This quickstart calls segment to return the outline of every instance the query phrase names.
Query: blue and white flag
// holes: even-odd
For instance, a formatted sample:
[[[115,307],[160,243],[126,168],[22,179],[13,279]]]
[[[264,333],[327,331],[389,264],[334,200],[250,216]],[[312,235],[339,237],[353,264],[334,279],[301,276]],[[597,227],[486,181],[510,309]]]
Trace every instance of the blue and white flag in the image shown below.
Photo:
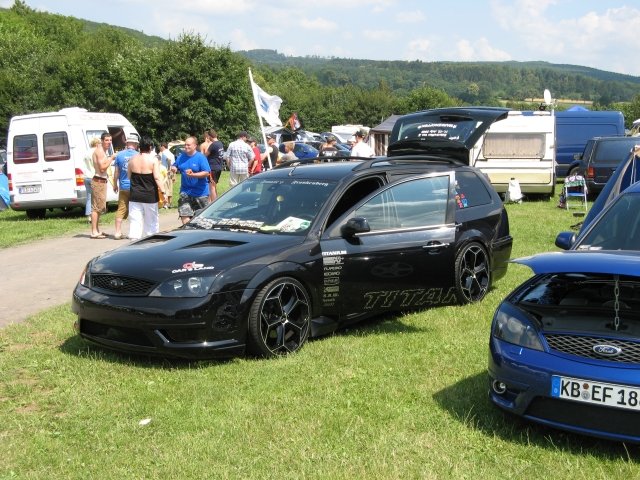
[[[282,126],[282,123],[279,118],[279,110],[282,103],[282,99],[275,95],[269,95],[256,84],[251,77],[251,81],[257,112],[271,127]]]

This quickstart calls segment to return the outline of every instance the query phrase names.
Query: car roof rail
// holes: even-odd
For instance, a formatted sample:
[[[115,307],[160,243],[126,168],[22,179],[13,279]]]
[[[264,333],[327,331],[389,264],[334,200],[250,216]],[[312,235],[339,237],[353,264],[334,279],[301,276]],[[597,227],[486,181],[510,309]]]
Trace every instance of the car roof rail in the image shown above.
[[[455,159],[444,158],[437,156],[426,156],[422,154],[420,155],[411,155],[392,157],[385,156],[381,157],[369,158],[363,160],[367,160],[360,165],[354,170],[361,170],[381,165],[396,164],[394,165],[404,164],[408,165],[423,164],[435,165],[436,164],[444,165],[467,166],[468,165]]]

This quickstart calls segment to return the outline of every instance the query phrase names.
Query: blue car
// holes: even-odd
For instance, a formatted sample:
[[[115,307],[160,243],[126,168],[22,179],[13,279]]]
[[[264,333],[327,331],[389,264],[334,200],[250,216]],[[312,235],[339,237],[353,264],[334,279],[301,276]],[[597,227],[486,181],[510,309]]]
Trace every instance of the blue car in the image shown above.
[[[618,441],[640,443],[640,251],[585,250],[545,253],[515,260],[518,264],[528,265],[536,274],[512,292],[499,306],[492,320],[488,368],[490,400],[499,408],[538,423],[572,432]]]
[[[295,142],[294,150],[293,151],[297,158],[300,159],[314,158],[318,157],[319,153],[317,149],[310,145],[306,143],[300,142]],[[281,153],[285,153],[284,144],[285,143],[281,143],[279,147]]]

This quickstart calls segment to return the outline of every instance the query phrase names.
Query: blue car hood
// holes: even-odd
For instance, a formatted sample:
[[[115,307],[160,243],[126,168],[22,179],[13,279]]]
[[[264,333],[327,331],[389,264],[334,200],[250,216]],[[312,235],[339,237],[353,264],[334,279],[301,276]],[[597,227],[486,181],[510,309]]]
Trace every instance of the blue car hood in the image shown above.
[[[626,251],[565,251],[544,253],[512,260],[512,262],[528,266],[537,274],[570,273],[587,273],[635,276],[640,276],[640,252]]]

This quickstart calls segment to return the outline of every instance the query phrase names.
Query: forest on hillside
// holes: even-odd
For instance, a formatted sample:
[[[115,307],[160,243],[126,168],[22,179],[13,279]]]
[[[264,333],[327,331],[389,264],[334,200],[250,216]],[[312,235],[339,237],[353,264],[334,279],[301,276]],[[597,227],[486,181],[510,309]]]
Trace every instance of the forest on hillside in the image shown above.
[[[626,75],[573,65],[560,65],[543,62],[434,62],[412,61],[380,61],[338,58],[304,57],[290,57],[273,50],[260,49],[240,52],[255,64],[268,66],[277,69],[295,67],[316,78],[325,86],[342,86],[352,83],[365,88],[374,88],[383,82],[395,93],[402,94],[427,84],[469,103],[495,103],[500,100],[523,101],[528,98],[539,98],[545,89],[552,91],[555,97],[606,105],[618,102],[628,102],[640,93],[640,77]]]
[[[502,105],[518,109],[538,108],[538,104],[525,102],[525,98],[539,98],[544,88],[552,89],[555,98],[568,96],[594,101],[592,108],[622,110],[629,123],[640,116],[640,79],[586,69],[579,67],[501,65],[409,62],[376,62],[342,59],[292,59],[268,50],[258,59],[255,51],[241,53],[207,43],[199,34],[182,34],[175,40],[164,40],[127,29],[36,11],[21,0],[16,0],[10,9],[0,9],[0,144],[5,143],[9,119],[15,115],[77,106],[93,111],[118,112],[130,119],[139,132],[158,141],[182,138],[190,134],[200,135],[205,129],[215,128],[225,143],[233,139],[238,130],[259,133],[259,123],[252,97],[248,73],[251,67],[255,82],[264,90],[283,99],[279,117],[284,121],[295,111],[309,130],[324,131],[334,125],[348,123],[375,126],[389,116],[423,109],[467,104]],[[490,88],[487,66],[496,80],[498,69],[500,79]],[[266,63],[265,54],[280,60]],[[611,85],[612,91],[607,95],[603,85]]]

